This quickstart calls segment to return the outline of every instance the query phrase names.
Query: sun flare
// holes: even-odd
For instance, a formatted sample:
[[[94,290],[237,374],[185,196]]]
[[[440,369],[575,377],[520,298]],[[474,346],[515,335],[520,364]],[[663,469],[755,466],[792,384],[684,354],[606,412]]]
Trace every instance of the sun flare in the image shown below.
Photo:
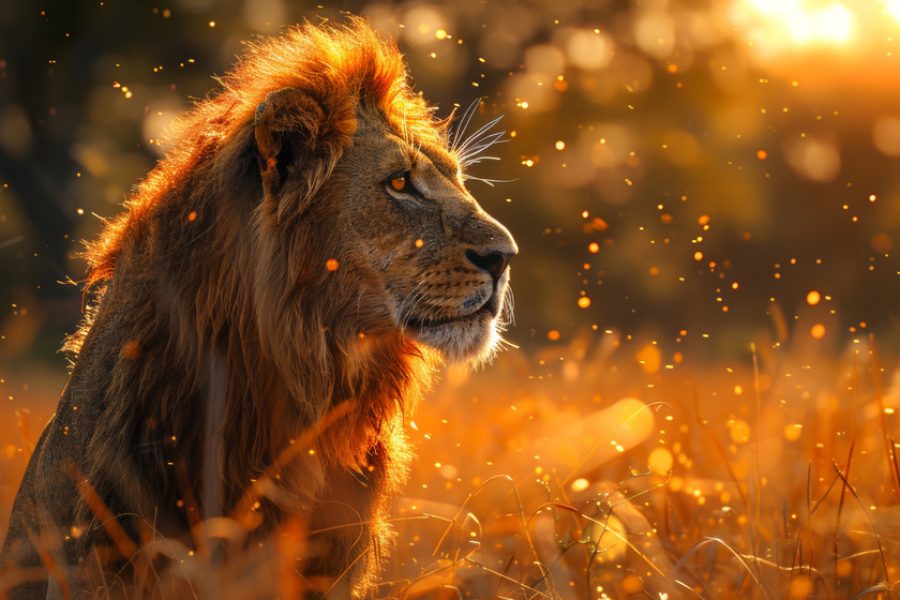
[[[788,50],[820,47],[840,49],[851,45],[859,36],[859,19],[857,13],[842,2],[821,3],[808,0],[742,0],[735,5],[734,14],[736,22],[743,26],[749,45],[764,55],[771,56],[781,54]]]

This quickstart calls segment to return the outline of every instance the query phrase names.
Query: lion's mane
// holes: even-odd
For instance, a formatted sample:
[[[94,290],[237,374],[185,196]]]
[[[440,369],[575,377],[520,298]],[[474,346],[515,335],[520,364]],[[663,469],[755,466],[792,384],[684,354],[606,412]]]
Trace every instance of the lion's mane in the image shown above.
[[[409,85],[401,54],[358,19],[343,27],[301,26],[276,39],[252,45],[237,67],[221,79],[222,90],[196,106],[173,130],[171,151],[136,189],[124,212],[110,222],[86,253],[89,269],[87,291],[94,304],[68,346],[75,356],[73,375],[56,418],[85,443],[75,464],[81,488],[89,482],[115,511],[153,512],[155,503],[178,504],[172,531],[216,513],[243,519],[249,528],[265,529],[286,513],[309,511],[327,486],[351,485],[332,480],[366,475],[368,497],[352,508],[369,527],[360,546],[358,531],[332,544],[325,554],[362,552],[370,542],[381,548],[388,533],[383,521],[387,496],[405,476],[406,448],[400,422],[431,373],[433,363],[414,342],[373,322],[368,329],[355,292],[362,284],[355,271],[325,266],[351,264],[354,256],[337,256],[326,228],[336,202],[314,202],[353,135],[361,106],[380,111],[397,130],[429,143],[444,143],[445,127]],[[317,104],[298,116],[314,151],[304,156],[302,185],[286,186],[277,199],[265,202],[257,146],[266,143],[255,130],[259,108],[277,89],[300,89]],[[74,520],[92,521],[91,507],[82,501]],[[364,560],[359,582],[372,575],[372,561]],[[155,526],[165,531],[165,518]]]

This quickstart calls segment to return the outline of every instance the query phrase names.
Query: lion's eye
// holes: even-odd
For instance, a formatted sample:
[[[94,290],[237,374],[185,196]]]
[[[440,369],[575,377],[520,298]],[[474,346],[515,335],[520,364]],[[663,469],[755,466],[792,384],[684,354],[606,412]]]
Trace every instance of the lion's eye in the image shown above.
[[[407,188],[411,186],[409,186],[408,177],[409,177],[408,173],[404,173],[400,175],[393,177],[389,181],[389,185],[394,191],[401,192],[407,191]]]

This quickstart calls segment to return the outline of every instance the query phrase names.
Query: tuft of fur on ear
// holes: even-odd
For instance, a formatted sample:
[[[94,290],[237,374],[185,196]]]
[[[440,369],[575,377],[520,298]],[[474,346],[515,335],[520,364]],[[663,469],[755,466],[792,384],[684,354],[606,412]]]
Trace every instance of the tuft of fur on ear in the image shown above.
[[[302,212],[311,199],[331,174],[341,155],[343,148],[351,141],[356,125],[352,107],[346,106],[326,107],[305,91],[294,88],[284,88],[269,93],[264,101],[255,109],[254,132],[265,200],[274,204],[278,221]],[[288,192],[283,189],[289,180],[293,184]]]

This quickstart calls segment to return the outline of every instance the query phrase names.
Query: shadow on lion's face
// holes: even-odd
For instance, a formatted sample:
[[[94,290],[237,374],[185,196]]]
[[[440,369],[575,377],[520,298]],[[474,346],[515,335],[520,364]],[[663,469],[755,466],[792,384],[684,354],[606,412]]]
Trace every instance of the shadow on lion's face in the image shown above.
[[[416,340],[440,351],[449,361],[481,361],[490,357],[500,339],[499,332],[511,308],[508,295],[509,261],[517,252],[516,244],[507,229],[485,212],[465,188],[459,165],[448,149],[408,141],[379,117],[360,112],[353,144],[346,148],[333,176],[344,204],[340,210],[339,231],[352,232],[348,242],[361,245],[355,249],[364,255],[367,268],[381,287],[383,305],[394,326]]]

